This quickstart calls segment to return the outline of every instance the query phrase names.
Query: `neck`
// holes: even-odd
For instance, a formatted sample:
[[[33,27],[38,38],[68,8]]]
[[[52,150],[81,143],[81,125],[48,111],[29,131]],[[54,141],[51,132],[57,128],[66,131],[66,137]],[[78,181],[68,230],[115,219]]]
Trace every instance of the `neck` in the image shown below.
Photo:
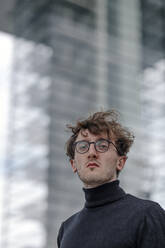
[[[95,207],[108,204],[109,203],[120,199],[125,196],[125,192],[119,187],[119,180],[114,180],[108,183],[102,184],[94,188],[83,188],[85,195],[86,202],[85,203],[85,207],[89,208],[91,207]]]
[[[113,181],[117,180],[117,178],[113,178],[113,179],[103,182],[92,184],[85,184],[84,182],[84,188],[89,189],[98,187],[107,183],[113,182]]]

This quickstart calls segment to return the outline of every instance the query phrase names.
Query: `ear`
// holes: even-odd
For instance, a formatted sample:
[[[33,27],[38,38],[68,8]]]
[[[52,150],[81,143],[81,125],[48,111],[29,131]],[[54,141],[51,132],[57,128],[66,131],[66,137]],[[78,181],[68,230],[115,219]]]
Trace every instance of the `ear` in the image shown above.
[[[77,171],[77,170],[74,159],[70,159],[70,163],[73,171],[75,174]]]
[[[117,170],[120,171],[124,168],[125,163],[127,159],[127,156],[120,156],[117,164]]]

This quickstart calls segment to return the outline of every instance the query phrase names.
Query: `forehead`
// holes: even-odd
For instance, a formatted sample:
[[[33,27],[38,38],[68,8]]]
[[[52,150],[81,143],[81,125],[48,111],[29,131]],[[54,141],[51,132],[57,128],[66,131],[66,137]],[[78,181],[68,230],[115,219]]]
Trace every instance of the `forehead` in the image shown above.
[[[94,134],[89,131],[88,129],[83,129],[85,130],[80,130],[80,131],[77,137],[76,141],[84,139],[87,140],[97,140],[99,138],[103,138],[107,139],[108,137],[107,133],[106,132],[102,132],[98,134]]]

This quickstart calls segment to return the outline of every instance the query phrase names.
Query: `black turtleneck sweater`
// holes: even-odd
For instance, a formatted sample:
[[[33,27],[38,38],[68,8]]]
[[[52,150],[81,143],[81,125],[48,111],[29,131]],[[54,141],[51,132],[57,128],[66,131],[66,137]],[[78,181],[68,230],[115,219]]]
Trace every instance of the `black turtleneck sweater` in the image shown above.
[[[79,212],[72,216],[64,222],[62,224],[60,228],[57,241],[59,248],[165,248],[165,211],[157,203],[147,200],[142,200],[124,192],[119,186],[119,181],[118,180],[90,189],[84,189],[86,202],[84,208]]]

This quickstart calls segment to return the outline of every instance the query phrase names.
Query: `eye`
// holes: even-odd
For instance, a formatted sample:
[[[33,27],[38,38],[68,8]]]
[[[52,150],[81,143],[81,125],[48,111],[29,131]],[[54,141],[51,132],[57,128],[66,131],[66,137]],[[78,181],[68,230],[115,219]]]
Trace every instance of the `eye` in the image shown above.
[[[96,145],[98,150],[100,151],[104,151],[108,149],[109,145],[108,141],[104,140],[101,140],[97,141]]]
[[[76,146],[77,151],[82,152],[87,150],[89,145],[88,142],[82,141],[80,142],[78,142]]]

